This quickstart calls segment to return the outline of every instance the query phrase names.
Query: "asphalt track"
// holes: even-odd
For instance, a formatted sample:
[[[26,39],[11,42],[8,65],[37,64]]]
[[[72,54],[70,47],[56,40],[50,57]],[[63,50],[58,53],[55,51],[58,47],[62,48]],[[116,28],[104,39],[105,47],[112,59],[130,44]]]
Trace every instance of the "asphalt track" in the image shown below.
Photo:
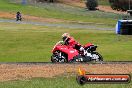
[[[116,28],[112,28],[105,26],[105,24],[96,23],[98,24],[90,23],[55,23],[43,22],[39,22],[25,21],[20,21],[22,22],[18,21],[18,22],[12,19],[0,19],[0,23],[9,23],[24,24],[28,24],[41,26],[52,27],[64,28],[77,29],[89,29],[104,30],[113,30]]]
[[[101,62],[82,62],[68,63],[59,63],[45,62],[0,62],[0,64],[24,64],[29,65],[27,64],[38,65],[51,64],[132,64],[132,61],[105,61]]]

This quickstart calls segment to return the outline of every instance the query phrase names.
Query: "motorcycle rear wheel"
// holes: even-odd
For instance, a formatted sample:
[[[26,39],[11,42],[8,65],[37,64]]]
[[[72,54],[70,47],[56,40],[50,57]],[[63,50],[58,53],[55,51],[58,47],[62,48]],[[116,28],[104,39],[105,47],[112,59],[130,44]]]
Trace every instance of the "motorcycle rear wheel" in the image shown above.
[[[93,61],[98,62],[99,61],[103,61],[103,59],[102,55],[97,52],[92,52],[92,56],[93,55],[97,56],[95,57],[94,56],[92,57],[97,59],[93,59]],[[97,57],[98,55],[98,58],[95,58]]]

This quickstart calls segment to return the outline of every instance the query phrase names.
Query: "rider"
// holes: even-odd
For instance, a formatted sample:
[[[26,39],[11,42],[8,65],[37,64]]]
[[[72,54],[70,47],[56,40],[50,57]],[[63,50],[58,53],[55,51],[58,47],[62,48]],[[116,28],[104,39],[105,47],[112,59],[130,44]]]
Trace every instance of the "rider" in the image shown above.
[[[62,33],[62,38],[65,46],[66,45],[67,45],[78,50],[79,51],[83,51],[85,49],[76,41],[75,40],[73,37],[71,37],[69,33],[64,33],[63,35]]]
[[[76,40],[72,37],[71,37],[69,33],[66,33],[62,34],[62,37],[64,45],[67,45],[79,51],[81,55],[83,55],[86,57],[84,58],[83,59],[84,62],[87,61],[91,60],[91,57],[90,56],[85,56],[85,50],[77,41],[74,41]]]
[[[20,20],[21,22],[22,18],[21,14],[22,13],[18,12],[16,14],[16,21],[19,21]]]

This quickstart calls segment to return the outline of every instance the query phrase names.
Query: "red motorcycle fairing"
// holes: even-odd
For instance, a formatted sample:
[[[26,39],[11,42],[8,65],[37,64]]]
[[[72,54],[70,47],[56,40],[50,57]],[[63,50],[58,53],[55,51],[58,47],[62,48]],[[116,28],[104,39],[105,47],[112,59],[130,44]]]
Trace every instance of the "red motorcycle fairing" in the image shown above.
[[[74,57],[80,54],[78,52],[77,50],[72,48],[72,47],[64,45],[58,45],[51,51],[54,52],[58,50],[62,52],[63,52],[68,55],[68,61],[72,60],[73,58]]]

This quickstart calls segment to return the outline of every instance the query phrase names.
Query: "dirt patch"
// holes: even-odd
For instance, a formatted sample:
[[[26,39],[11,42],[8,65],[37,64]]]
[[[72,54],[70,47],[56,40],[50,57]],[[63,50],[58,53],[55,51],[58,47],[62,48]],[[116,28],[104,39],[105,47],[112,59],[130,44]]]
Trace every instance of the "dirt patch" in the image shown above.
[[[13,18],[11,19],[15,18],[15,14],[7,12],[0,12],[0,18]]]
[[[28,20],[33,21],[46,22],[67,22],[64,20],[51,18],[45,18],[33,16],[26,15],[22,14],[23,18],[23,20],[27,20],[26,21]],[[16,15],[16,13],[14,13],[4,12],[0,11],[0,18],[4,18],[15,19]]]
[[[16,80],[19,79],[27,79],[35,77],[40,77],[49,78],[57,76],[63,74],[71,73],[78,74],[78,68],[81,67],[87,71],[88,73],[101,74],[127,74],[132,73],[132,64],[0,64],[0,81]]]

